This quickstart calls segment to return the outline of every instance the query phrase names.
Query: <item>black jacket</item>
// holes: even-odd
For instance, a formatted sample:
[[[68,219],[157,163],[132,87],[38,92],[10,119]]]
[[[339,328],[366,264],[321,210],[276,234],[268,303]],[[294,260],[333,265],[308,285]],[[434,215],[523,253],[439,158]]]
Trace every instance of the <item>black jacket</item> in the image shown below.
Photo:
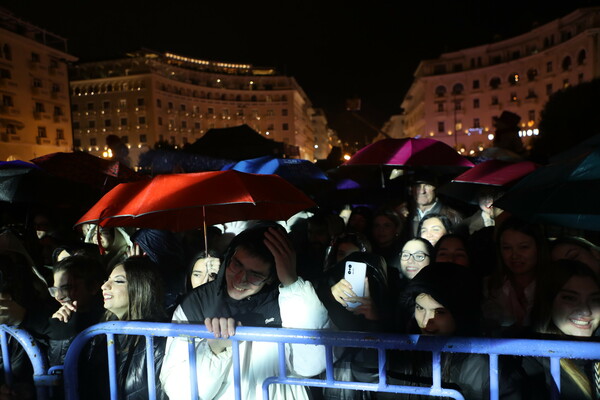
[[[145,337],[116,335],[115,339],[118,391],[118,398],[129,400],[144,400],[148,398],[147,381],[147,360],[145,350]],[[79,363],[80,367],[80,377],[79,392],[82,399],[104,400],[110,398],[106,337],[102,335],[93,339],[88,351],[83,353]],[[168,398],[162,389],[159,377],[165,350],[166,338],[160,337],[154,337],[154,345],[156,398],[160,400],[167,400]]]

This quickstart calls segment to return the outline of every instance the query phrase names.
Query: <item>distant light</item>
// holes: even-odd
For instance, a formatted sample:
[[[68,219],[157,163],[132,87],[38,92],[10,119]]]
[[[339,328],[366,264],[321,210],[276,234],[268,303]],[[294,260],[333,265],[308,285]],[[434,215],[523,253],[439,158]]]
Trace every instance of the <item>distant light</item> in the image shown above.
[[[488,134],[488,140],[493,140],[494,138],[494,134]]]
[[[221,81],[221,80],[219,77],[217,80],[217,83],[220,83]]]
[[[538,130],[537,128],[533,130],[533,134],[535,135],[539,135],[539,128]]]
[[[528,131],[527,129],[527,136],[532,136],[533,132],[530,128]]]
[[[317,145],[316,143],[314,146],[315,149],[318,149],[319,147],[318,143]]]
[[[351,156],[349,154],[345,154],[343,157],[343,159],[347,161],[350,160]]]
[[[471,155],[472,155],[476,152],[474,150],[470,150],[469,153]]]
[[[265,135],[270,135],[270,133],[271,132],[267,131],[266,130]]]
[[[519,130],[521,131],[518,131],[518,135],[519,137],[523,137],[524,135],[523,136],[523,131]]]

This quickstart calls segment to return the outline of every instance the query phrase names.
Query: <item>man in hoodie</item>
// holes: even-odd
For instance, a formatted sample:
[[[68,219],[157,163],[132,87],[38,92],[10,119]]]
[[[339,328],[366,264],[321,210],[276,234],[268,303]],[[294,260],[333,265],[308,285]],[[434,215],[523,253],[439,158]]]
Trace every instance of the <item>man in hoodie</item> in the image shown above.
[[[308,329],[322,329],[330,326],[327,311],[318,298],[311,283],[297,276],[295,251],[285,231],[276,225],[254,227],[241,233],[233,239],[224,257],[225,268],[221,269],[217,279],[197,288],[185,297],[173,316],[173,321],[183,323],[204,323],[209,331],[214,334],[214,339],[195,340],[197,364],[198,391],[200,399],[232,399],[234,394],[231,341],[227,339],[235,334],[236,326],[280,327]],[[250,400],[261,398],[263,379],[278,374],[278,347],[277,343],[257,342],[241,342],[240,347],[240,361],[242,368],[240,386],[242,398]],[[187,339],[169,338],[160,379],[170,399],[190,398],[188,347]],[[325,368],[325,353],[323,347],[312,345],[287,345],[286,358],[290,375],[303,376],[315,376]],[[305,387],[294,385],[273,385],[270,389],[271,398],[309,399]]]

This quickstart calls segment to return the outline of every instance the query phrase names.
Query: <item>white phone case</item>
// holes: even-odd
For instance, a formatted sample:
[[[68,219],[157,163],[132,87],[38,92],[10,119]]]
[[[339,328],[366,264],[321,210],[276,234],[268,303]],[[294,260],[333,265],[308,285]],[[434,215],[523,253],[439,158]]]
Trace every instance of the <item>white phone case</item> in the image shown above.
[[[364,297],[364,281],[366,274],[366,264],[361,262],[347,261],[345,267],[345,272],[344,279],[348,281],[352,285],[352,289],[356,296],[360,297]],[[347,302],[349,308],[355,308],[361,304],[357,302]]]

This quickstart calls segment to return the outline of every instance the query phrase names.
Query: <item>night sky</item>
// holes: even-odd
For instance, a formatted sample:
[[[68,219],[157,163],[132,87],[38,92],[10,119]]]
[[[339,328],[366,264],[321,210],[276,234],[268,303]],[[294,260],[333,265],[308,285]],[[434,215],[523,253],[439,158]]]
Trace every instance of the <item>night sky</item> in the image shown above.
[[[70,53],[84,62],[122,57],[126,52],[146,48],[163,52],[168,51],[196,58],[276,67],[279,71],[295,77],[315,106],[325,109],[331,125],[347,140],[367,140],[375,134],[373,130],[344,111],[345,98],[359,96],[362,100],[361,116],[378,128],[392,115],[400,112],[400,103],[412,81],[412,76],[420,60],[438,57],[440,53],[483,44],[501,38],[509,38],[582,7],[600,5],[600,0],[539,1],[418,1],[419,5],[409,5],[404,1],[268,1],[249,2],[201,0],[157,2],[151,1],[53,1],[1,0],[0,5],[23,19],[68,39]]]

